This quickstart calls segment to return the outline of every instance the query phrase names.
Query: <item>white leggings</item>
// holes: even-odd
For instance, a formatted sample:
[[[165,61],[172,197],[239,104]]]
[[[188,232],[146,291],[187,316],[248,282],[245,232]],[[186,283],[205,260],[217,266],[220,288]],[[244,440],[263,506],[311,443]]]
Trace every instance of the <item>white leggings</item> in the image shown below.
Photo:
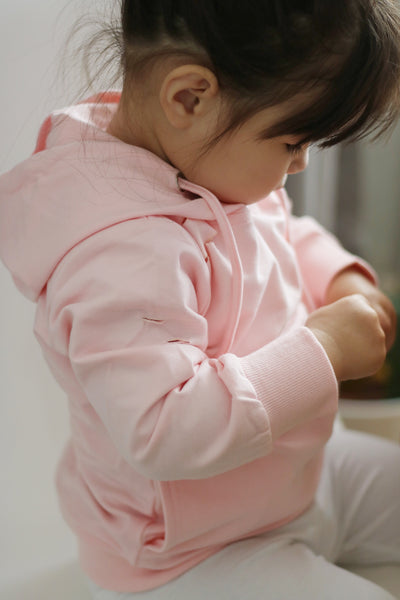
[[[368,435],[340,430],[334,434],[327,447],[324,469],[315,502],[310,510],[292,523],[274,532],[231,544],[223,550],[169,583],[151,591],[127,594],[103,590],[89,582],[93,600],[318,600],[394,600],[390,594],[374,584],[337,566],[349,564],[363,565],[385,563],[400,563],[400,446]]]

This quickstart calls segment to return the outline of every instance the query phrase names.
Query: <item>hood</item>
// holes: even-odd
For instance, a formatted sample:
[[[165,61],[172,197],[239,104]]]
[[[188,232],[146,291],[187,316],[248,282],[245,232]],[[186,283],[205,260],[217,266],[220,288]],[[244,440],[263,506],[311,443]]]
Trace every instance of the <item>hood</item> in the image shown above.
[[[40,129],[35,154],[0,177],[0,257],[10,271],[18,287],[29,299],[36,301],[54,269],[65,254],[78,243],[94,233],[128,219],[152,215],[162,215],[205,220],[221,220],[221,205],[212,194],[180,177],[178,170],[150,152],[124,143],[106,133],[106,128],[117,106],[120,96],[117,92],[100,95],[86,102],[51,113]],[[222,213],[231,212],[236,207],[227,205]],[[226,228],[225,217],[222,227]]]
[[[72,248],[88,237],[106,228],[129,219],[159,215],[219,222],[218,227],[225,239],[229,259],[236,276],[230,296],[232,322],[227,329],[228,338],[234,334],[242,300],[243,276],[239,257],[227,214],[238,210],[238,205],[222,205],[213,194],[181,177],[178,170],[147,150],[126,144],[105,132],[118,104],[121,94],[114,92],[99,95],[84,102],[52,113],[41,126],[34,155],[0,177],[0,257],[10,272],[19,290],[29,299],[36,302],[57,265]]]

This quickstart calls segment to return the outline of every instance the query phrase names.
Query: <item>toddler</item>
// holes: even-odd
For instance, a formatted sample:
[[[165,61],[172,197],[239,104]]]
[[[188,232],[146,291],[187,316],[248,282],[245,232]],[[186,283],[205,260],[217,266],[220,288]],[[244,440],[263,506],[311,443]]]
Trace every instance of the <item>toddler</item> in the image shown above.
[[[371,375],[380,367],[394,339],[395,311],[378,287],[371,267],[345,250],[311,218],[294,218],[284,187],[286,176],[306,168],[310,143],[326,146],[386,131],[398,118],[400,103],[400,14],[392,0],[256,0],[249,2],[222,0],[122,0],[120,32],[123,87],[53,113],[41,127],[35,154],[0,178],[0,254],[21,292],[37,304],[35,332],[51,371],[68,398],[72,434],[58,466],[57,485],[63,516],[78,538],[80,561],[95,600],[221,600],[390,599],[390,594],[337,565],[400,562],[400,447],[356,432],[332,432],[338,405],[338,382]]]

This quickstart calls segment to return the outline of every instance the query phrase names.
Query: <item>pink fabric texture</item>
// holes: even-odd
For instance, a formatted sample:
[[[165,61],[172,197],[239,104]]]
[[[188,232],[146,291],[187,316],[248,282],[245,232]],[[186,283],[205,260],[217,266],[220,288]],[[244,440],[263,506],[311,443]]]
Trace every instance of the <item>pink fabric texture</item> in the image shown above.
[[[338,398],[337,383],[326,353],[304,323],[310,310],[322,304],[329,281],[341,270],[356,263],[372,278],[372,272],[311,219],[293,218],[285,191],[274,192],[255,206],[221,204],[210,192],[183,179],[177,170],[146,150],[127,145],[105,133],[119,97],[114,93],[53,113],[42,128],[36,154],[0,178],[0,255],[21,291],[37,305],[35,332],[53,375],[67,395],[71,417],[71,437],[58,467],[57,484],[63,516],[78,537],[82,564],[89,577],[103,587],[123,591],[147,590],[167,582],[233,541],[273,529],[294,519],[311,505],[318,484],[325,445],[331,434]]]

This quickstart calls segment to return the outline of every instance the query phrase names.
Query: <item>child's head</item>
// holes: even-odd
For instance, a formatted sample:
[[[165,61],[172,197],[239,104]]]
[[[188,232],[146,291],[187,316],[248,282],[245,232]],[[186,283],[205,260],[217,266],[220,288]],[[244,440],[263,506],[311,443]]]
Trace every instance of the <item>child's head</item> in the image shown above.
[[[149,81],[154,73],[161,73],[157,96],[172,128],[185,129],[187,122],[180,120],[179,110],[188,113],[200,112],[205,100],[218,100],[212,117],[202,122],[201,146],[196,147],[200,157],[243,129],[262,140],[280,138],[287,145],[303,143],[303,156],[308,142],[318,142],[325,147],[346,139],[357,139],[373,132],[380,134],[395,122],[400,110],[400,12],[394,0],[254,0],[248,2],[234,0],[122,0],[122,62],[124,77],[123,103]],[[288,173],[305,168],[306,158],[300,155],[300,164],[288,163]],[[179,168],[185,161],[172,151],[165,156]],[[280,180],[270,183],[278,186]]]

